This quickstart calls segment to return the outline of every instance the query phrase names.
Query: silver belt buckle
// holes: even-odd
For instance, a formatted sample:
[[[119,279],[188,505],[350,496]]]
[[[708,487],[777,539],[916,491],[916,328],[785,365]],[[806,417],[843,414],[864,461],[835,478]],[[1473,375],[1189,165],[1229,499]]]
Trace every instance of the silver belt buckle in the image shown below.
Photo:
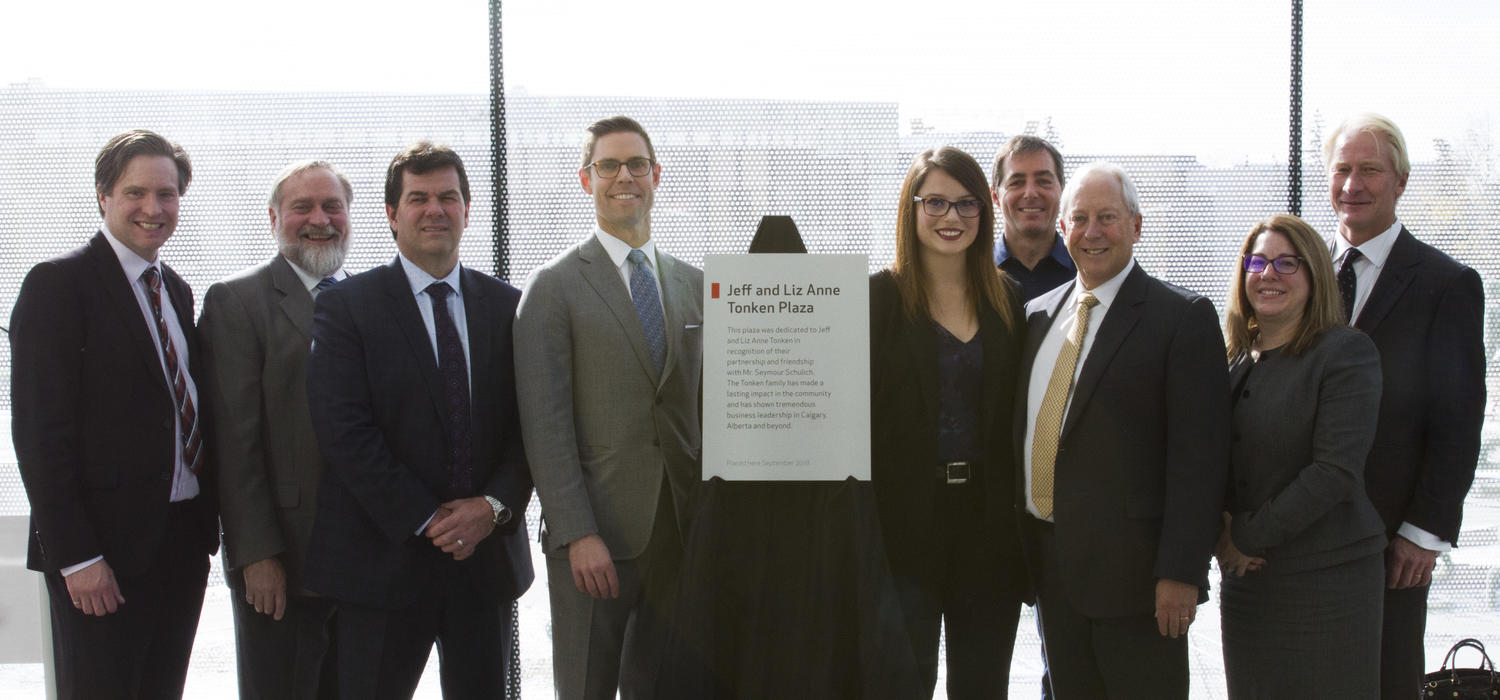
[[[970,463],[965,461],[948,462],[944,466],[944,473],[946,484],[953,485],[967,483],[970,477]]]

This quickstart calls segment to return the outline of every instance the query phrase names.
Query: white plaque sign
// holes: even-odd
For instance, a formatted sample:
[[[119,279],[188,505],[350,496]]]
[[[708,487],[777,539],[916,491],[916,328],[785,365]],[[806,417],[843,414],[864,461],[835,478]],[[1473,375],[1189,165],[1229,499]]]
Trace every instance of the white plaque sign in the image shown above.
[[[703,477],[758,481],[817,481],[870,478],[868,261],[864,254],[715,254],[704,257]]]

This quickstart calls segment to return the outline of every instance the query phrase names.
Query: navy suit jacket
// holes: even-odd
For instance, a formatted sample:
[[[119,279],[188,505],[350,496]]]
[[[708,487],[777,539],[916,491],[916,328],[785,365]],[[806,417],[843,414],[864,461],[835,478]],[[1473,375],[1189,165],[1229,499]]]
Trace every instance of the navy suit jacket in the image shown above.
[[[82,247],[33,267],[23,283],[11,320],[13,435],[21,473],[31,506],[31,529],[27,565],[34,570],[52,573],[101,555],[118,576],[144,574],[163,537],[189,537],[207,556],[218,549],[218,531],[212,451],[206,452],[199,475],[200,495],[193,500],[195,516],[191,532],[165,530],[175,465],[176,409],[151,333],[116,254],[101,231]],[[163,281],[187,342],[188,368],[199,390],[199,426],[206,450],[210,447],[200,349],[193,322],[191,289],[175,272],[162,263]]]
[[[1486,393],[1483,339],[1484,290],[1478,273],[1417,239],[1403,227],[1366,303],[1354,325],[1371,337],[1380,353],[1384,385],[1376,435],[1365,469],[1367,492],[1385,524],[1388,536],[1393,536],[1403,520],[1456,544],[1464,499],[1471,485],[1478,457]]]
[[[1152,615],[1157,578],[1196,584],[1206,601],[1208,564],[1219,532],[1227,477],[1230,414],[1225,346],[1214,309],[1209,299],[1151,278],[1137,264],[1128,274],[1087,351],[1063,425],[1055,469],[1054,508],[1056,555],[1068,598],[1075,608],[1089,617]],[[1027,304],[1028,339],[1017,390],[1016,435],[1017,464],[1025,465],[1028,389],[1038,347],[1076,282],[1058,287]],[[1025,503],[1024,472],[1018,472],[1020,500]]]
[[[471,558],[456,563],[416,532],[438,507],[447,488],[444,392],[435,354],[400,260],[347,279],[321,293],[316,300],[312,347],[307,374],[309,410],[326,466],[303,574],[303,585],[316,592],[369,607],[395,610],[409,605],[440,566],[455,565],[486,594],[514,600],[528,588],[534,576],[522,521],[533,488],[521,438],[516,400],[511,331],[520,291],[488,275],[462,267],[461,286],[468,331],[473,437],[473,491],[463,496],[491,495],[513,511],[513,520],[480,543]]]

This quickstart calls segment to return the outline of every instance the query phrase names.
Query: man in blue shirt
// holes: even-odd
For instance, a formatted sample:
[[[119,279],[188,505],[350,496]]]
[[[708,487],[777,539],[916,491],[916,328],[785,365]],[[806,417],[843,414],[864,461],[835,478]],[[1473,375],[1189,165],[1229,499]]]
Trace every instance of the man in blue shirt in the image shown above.
[[[1074,278],[1076,269],[1057,230],[1060,195],[1065,181],[1062,158],[1057,149],[1043,138],[1019,134],[1007,141],[995,156],[991,192],[1004,220],[1004,232],[995,249],[995,264],[1020,284],[1024,303]]]

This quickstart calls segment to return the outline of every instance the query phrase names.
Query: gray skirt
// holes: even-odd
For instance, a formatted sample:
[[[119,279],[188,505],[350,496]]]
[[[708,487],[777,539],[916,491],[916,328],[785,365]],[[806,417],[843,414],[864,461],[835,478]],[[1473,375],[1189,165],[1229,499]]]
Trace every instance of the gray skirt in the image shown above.
[[[1384,579],[1383,553],[1379,552],[1323,569],[1276,575],[1273,563],[1242,578],[1226,573],[1221,580],[1221,629],[1229,698],[1236,700],[1309,697],[1360,700],[1378,697]]]

